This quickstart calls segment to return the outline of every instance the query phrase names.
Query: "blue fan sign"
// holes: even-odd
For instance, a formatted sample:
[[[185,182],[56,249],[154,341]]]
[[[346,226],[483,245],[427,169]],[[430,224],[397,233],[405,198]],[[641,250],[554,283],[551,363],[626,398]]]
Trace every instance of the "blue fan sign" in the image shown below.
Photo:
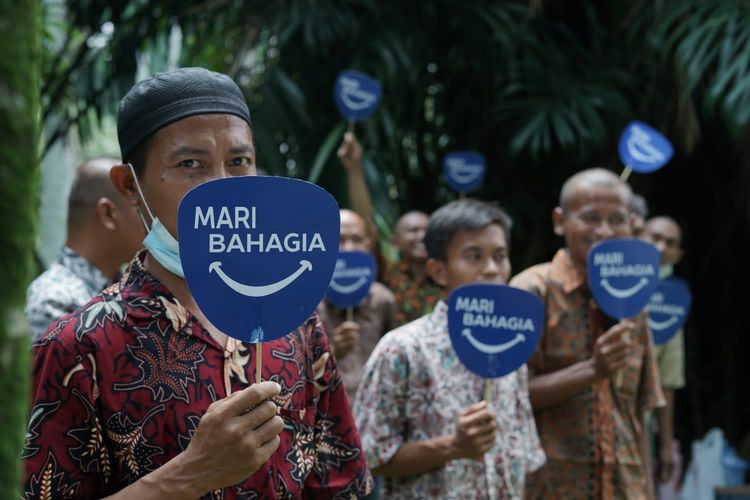
[[[624,129],[619,142],[619,156],[624,165],[628,166],[638,173],[649,173],[661,168],[672,158],[674,151],[670,142],[660,133],[648,125],[638,121],[633,121]]]
[[[447,182],[451,189],[460,193],[464,193],[474,191],[480,187],[484,179],[486,168],[486,161],[482,154],[472,151],[458,151],[447,154],[444,158],[443,163],[443,172]]]
[[[448,326],[451,342],[458,357],[468,370],[484,378],[494,378],[506,375],[514,371],[526,362],[533,352],[539,340],[543,326],[544,316],[544,308],[540,299],[531,293],[504,285],[474,284],[458,287],[452,292],[448,300]]]
[[[363,73],[349,70],[339,73],[334,88],[334,101],[339,111],[347,120],[354,121],[360,121],[365,119],[371,115],[377,107],[382,95],[382,88],[379,82],[373,78]]]
[[[595,244],[590,250],[588,256],[588,281],[592,294],[602,311],[612,318],[621,319],[634,317],[644,309],[659,281],[659,273],[660,256],[658,250],[651,244],[635,239],[610,239]]]
[[[683,279],[671,277],[663,280],[659,283],[655,291],[651,296],[646,308],[648,315],[648,323],[651,329],[655,345],[661,345],[669,341],[686,322],[690,309],[692,300],[691,293],[687,284]]]
[[[354,307],[360,304],[368,295],[377,272],[376,262],[372,254],[360,251],[340,251],[336,262],[335,269],[326,293],[328,300],[335,305],[342,308]]]
[[[219,178],[202,184],[187,193],[180,203],[178,214],[179,250],[187,284],[197,304],[210,322],[229,336],[246,342],[262,342],[282,337],[304,323],[322,298],[334,271],[339,242],[339,213],[337,203],[326,190],[304,181],[279,177],[248,177]]]

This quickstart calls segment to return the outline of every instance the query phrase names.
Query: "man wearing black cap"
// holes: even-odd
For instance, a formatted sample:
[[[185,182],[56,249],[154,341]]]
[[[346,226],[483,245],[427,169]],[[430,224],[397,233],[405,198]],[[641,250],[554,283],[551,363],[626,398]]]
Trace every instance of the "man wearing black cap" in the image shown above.
[[[141,81],[122,100],[118,116],[118,136],[124,163],[113,168],[111,180],[130,203],[138,208],[147,231],[143,252],[136,256],[124,278],[74,313],[58,321],[34,347],[33,400],[24,453],[27,497],[124,498],[256,498],[261,497],[352,498],[366,494],[371,482],[344,390],[319,321],[315,315],[286,337],[264,344],[263,382],[251,385],[255,345],[233,340],[211,325],[197,306],[184,281],[176,235],[178,203],[190,188],[217,177],[255,175],[255,156],[249,111],[238,87],[228,77],[199,68],[186,68]]]

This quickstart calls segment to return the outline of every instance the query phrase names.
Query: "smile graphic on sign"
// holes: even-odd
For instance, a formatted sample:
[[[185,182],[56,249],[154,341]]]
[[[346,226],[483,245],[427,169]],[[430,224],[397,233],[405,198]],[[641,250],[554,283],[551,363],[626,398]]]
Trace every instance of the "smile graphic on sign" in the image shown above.
[[[287,334],[305,322],[322,298],[334,271],[339,239],[339,219],[338,206],[331,195],[317,185],[294,179],[252,176],[218,179],[200,185],[189,192],[180,203],[178,215],[178,238],[182,265],[188,286],[197,304],[210,322],[225,334],[240,340],[252,342],[272,340]]]
[[[470,151],[458,151],[447,154],[443,161],[443,173],[449,186],[454,190],[461,193],[473,191],[477,189],[481,186],[486,170],[486,164],[484,156],[476,152]]]
[[[658,274],[660,257],[658,250],[652,245],[636,239],[614,239],[599,242],[590,249],[588,259],[588,282],[593,295],[601,310],[610,317],[618,319],[630,318],[641,312],[658,283]]]
[[[367,297],[377,272],[375,260],[372,254],[359,251],[341,251],[338,256],[334,272],[325,295],[332,304],[343,308],[357,306]]]
[[[624,165],[631,167],[635,172],[648,173],[657,170],[665,165],[672,158],[674,151],[668,140],[660,133],[645,123],[633,121],[626,127],[621,136],[618,149],[620,158]]]
[[[648,315],[648,324],[652,331],[653,340],[656,345],[662,345],[670,340],[686,322],[691,306],[692,297],[687,283],[677,277],[671,277],[659,282],[656,291],[651,296],[646,308]]]
[[[366,118],[375,111],[382,95],[382,89],[380,85],[377,81],[365,74],[355,71],[345,71],[339,74],[334,89],[334,101],[341,114],[350,121],[355,121],[362,120]]]
[[[457,287],[448,298],[448,326],[450,339],[457,356],[467,369],[484,378],[494,378],[509,374],[517,369],[527,361],[538,343],[543,323],[543,305],[539,298],[525,291],[503,285],[475,284]]]
[[[221,268],[222,263],[218,261],[212,262],[209,266],[209,272],[215,272],[225,284],[233,290],[243,295],[250,297],[262,297],[276,293],[292,283],[306,270],[312,270],[312,264],[306,260],[301,260],[299,269],[289,276],[275,283],[262,286],[254,286],[242,284],[234,280],[225,274]]]

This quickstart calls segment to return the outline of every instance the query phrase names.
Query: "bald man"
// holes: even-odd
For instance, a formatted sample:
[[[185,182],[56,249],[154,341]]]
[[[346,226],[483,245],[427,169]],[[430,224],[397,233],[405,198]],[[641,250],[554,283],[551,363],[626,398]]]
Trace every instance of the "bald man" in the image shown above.
[[[110,168],[120,160],[109,158],[94,158],[83,163],[78,169],[69,197],[66,241],[55,263],[31,283],[27,291],[26,312],[35,339],[39,338],[55,320],[81,307],[115,279],[122,265],[132,258],[141,247],[145,232],[134,208],[130,206],[114,187],[110,179]]]
[[[336,306],[325,299],[319,304],[317,311],[328,333],[350,402],[354,401],[363,368],[370,354],[381,337],[387,332],[394,328],[395,300],[390,290],[382,284],[376,281],[372,285],[368,295],[362,303],[353,309],[352,321],[347,320],[347,311]],[[370,240],[368,236],[365,221],[356,212],[343,208],[340,212],[340,251],[359,251],[370,252]]]
[[[531,267],[514,278],[510,284],[540,296],[545,305],[545,324],[539,344],[529,361],[529,393],[547,463],[528,477],[526,499],[565,498],[630,499],[652,498],[653,490],[650,479],[647,441],[644,431],[645,411],[664,404],[645,314],[615,324],[600,311],[593,299],[587,281],[587,258],[590,247],[599,240],[632,236],[630,213],[632,191],[615,173],[602,169],[589,169],[574,175],[562,187],[559,205],[552,212],[554,233],[565,239],[565,247],[558,251],[551,262]],[[621,383],[615,383],[615,374],[622,371]]]
[[[656,415],[658,426],[658,452],[657,461],[659,482],[667,483],[672,477],[676,461],[674,442],[673,418],[674,414],[674,391],[685,387],[685,375],[684,334],[681,328],[667,343],[655,347],[655,354],[660,376],[660,379],[666,402],[665,406],[657,410]],[[683,257],[681,228],[674,219],[664,216],[658,216],[647,220],[641,238],[655,245],[660,252],[661,262],[660,277],[664,279],[673,275],[673,268]]]

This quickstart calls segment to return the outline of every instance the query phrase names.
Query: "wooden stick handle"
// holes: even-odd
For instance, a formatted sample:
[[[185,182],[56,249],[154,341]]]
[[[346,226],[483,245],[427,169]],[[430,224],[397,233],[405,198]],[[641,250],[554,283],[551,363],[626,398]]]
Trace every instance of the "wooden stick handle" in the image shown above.
[[[352,307],[348,307],[346,310],[346,315],[347,321],[353,321],[354,318],[353,313],[353,309]]]
[[[259,342],[255,344],[256,346],[256,359],[255,382],[259,384],[262,380],[261,378],[262,356],[262,344],[263,343]]]
[[[623,182],[627,182],[628,179],[633,170],[630,166],[626,166],[621,174],[620,178]]]
[[[353,133],[355,132],[355,122],[353,121],[349,121],[348,123],[347,130],[348,132]]]
[[[483,399],[488,402],[489,402],[492,396],[492,379],[489,379],[489,378],[484,380],[484,384]]]

